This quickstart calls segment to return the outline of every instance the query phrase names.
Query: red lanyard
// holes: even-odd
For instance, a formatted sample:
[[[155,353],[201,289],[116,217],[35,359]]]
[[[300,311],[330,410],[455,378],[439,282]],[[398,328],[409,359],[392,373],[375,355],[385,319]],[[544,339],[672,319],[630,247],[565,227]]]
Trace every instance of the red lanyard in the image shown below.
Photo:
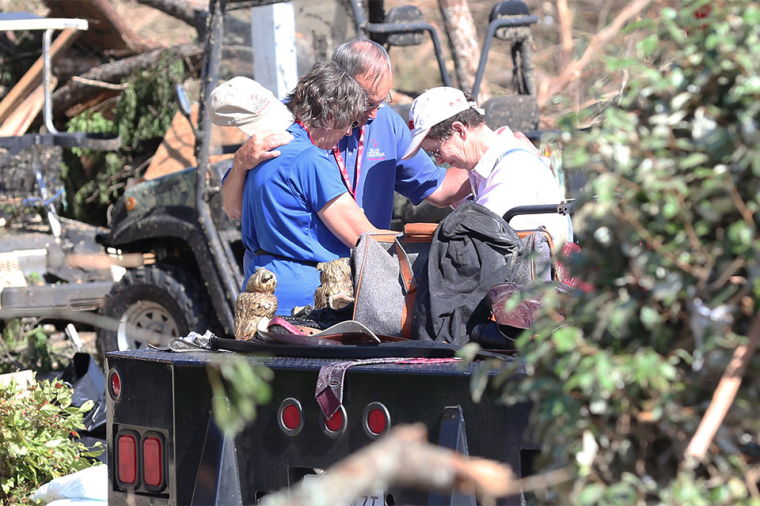
[[[359,138],[355,177],[353,189],[351,186],[346,166],[339,149],[338,146],[334,146],[332,150],[343,179],[348,191],[354,200],[356,200],[356,189],[359,180],[363,153],[364,141],[365,125],[362,125]],[[314,142],[307,128],[300,120],[296,120],[296,123],[300,125],[306,132],[309,138],[313,145]]]
[[[360,175],[363,152],[364,143],[365,125],[362,125],[359,138],[357,155],[355,176],[353,190],[351,187],[349,177],[346,169],[346,165],[344,161],[337,145],[333,147],[333,153],[345,184],[350,194],[356,202],[356,189],[359,181]]]

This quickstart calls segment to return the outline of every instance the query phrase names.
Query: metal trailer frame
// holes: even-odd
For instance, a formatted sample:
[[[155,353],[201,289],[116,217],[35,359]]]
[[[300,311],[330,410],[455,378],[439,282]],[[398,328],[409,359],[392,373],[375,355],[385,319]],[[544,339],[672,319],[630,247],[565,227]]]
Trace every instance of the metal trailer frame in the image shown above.
[[[385,364],[356,366],[346,371],[341,429],[330,431],[314,397],[319,368],[336,359],[279,357],[241,354],[251,365],[267,366],[275,372],[270,403],[257,407],[257,419],[234,439],[225,439],[211,416],[212,391],[206,369],[236,358],[230,353],[197,352],[177,353],[147,350],[108,353],[109,382],[107,435],[109,471],[108,494],[110,504],[153,505],[197,504],[253,504],[269,493],[294,485],[306,475],[325,469],[379,437],[367,429],[368,409],[380,409],[387,413],[387,427],[403,423],[423,422],[428,430],[429,441],[465,455],[474,455],[508,463],[518,477],[529,473],[533,455],[539,450],[528,436],[530,406],[526,404],[507,405],[499,401],[500,393],[489,386],[480,402],[473,402],[470,392],[471,377],[482,363],[476,361],[465,368],[453,363],[409,365]],[[151,437],[165,440],[165,480],[159,489],[142,486],[127,486],[119,481],[119,438],[125,434],[138,441]],[[386,504],[475,505],[477,500],[472,495],[429,493],[394,487],[384,492]],[[283,409],[291,404],[301,412],[301,425],[291,430],[283,423]],[[520,494],[501,500],[499,504],[520,505],[525,499]],[[120,392],[116,396],[112,387],[113,374],[119,376]],[[302,354],[308,355],[310,346],[301,346]]]

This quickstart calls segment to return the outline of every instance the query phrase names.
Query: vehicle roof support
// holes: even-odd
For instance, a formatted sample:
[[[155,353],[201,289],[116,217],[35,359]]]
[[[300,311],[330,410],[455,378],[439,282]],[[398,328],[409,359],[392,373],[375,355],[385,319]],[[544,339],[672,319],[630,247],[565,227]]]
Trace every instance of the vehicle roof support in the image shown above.
[[[233,274],[229,269],[220,268],[228,263],[221,239],[212,219],[208,203],[209,199],[206,177],[208,173],[212,124],[210,116],[205,112],[205,106],[209,101],[211,92],[217,84],[218,64],[221,56],[224,31],[223,22],[226,0],[218,0],[210,3],[209,18],[209,40],[206,45],[201,72],[201,95],[205,99],[200,101],[198,116],[198,139],[201,141],[196,144],[196,157],[198,164],[196,175],[196,202],[199,222],[209,240],[210,250],[227,299],[229,304],[220,304],[218,314],[221,323],[227,329],[234,329],[234,318],[231,308],[235,306],[236,299],[241,287],[236,284]]]

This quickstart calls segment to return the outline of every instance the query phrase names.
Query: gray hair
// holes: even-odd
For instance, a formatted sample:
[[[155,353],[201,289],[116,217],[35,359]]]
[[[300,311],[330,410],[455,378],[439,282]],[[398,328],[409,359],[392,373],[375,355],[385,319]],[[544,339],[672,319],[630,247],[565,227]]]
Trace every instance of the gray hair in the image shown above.
[[[377,84],[381,79],[387,75],[392,75],[392,71],[391,62],[388,54],[384,47],[377,43],[368,39],[354,39],[338,46],[332,54],[332,60],[348,71],[349,74],[356,78],[366,77],[370,78],[373,84]]]
[[[468,128],[476,128],[486,123],[485,116],[478,111],[474,106],[473,106],[431,127],[426,138],[436,141],[442,141],[448,139],[451,135],[453,131],[453,123],[458,121]],[[468,92],[463,92],[466,99],[470,102],[474,102],[474,98],[472,94]]]
[[[362,119],[367,105],[366,93],[356,80],[343,68],[334,62],[317,62],[306,75],[301,78],[294,89],[287,97],[287,105],[293,114],[295,119],[312,126],[321,128],[346,129],[355,121]]]

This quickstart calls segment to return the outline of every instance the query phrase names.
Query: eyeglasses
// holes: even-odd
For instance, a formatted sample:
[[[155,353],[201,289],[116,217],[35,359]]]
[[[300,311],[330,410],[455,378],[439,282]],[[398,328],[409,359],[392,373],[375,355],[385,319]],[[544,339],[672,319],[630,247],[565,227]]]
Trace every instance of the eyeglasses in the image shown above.
[[[445,137],[447,138],[442,139],[438,146],[435,150],[431,151],[429,151],[425,150],[425,151],[428,155],[429,156],[434,159],[438,157],[440,157],[440,150],[445,142],[449,139],[449,137]]]
[[[368,113],[378,109],[384,105],[385,104],[391,104],[393,103],[393,99],[392,94],[390,91],[389,93],[385,100],[381,103],[372,105],[368,105],[364,111]]]
[[[357,128],[361,125],[362,121],[363,120],[357,120],[351,123],[351,128],[352,130]]]

